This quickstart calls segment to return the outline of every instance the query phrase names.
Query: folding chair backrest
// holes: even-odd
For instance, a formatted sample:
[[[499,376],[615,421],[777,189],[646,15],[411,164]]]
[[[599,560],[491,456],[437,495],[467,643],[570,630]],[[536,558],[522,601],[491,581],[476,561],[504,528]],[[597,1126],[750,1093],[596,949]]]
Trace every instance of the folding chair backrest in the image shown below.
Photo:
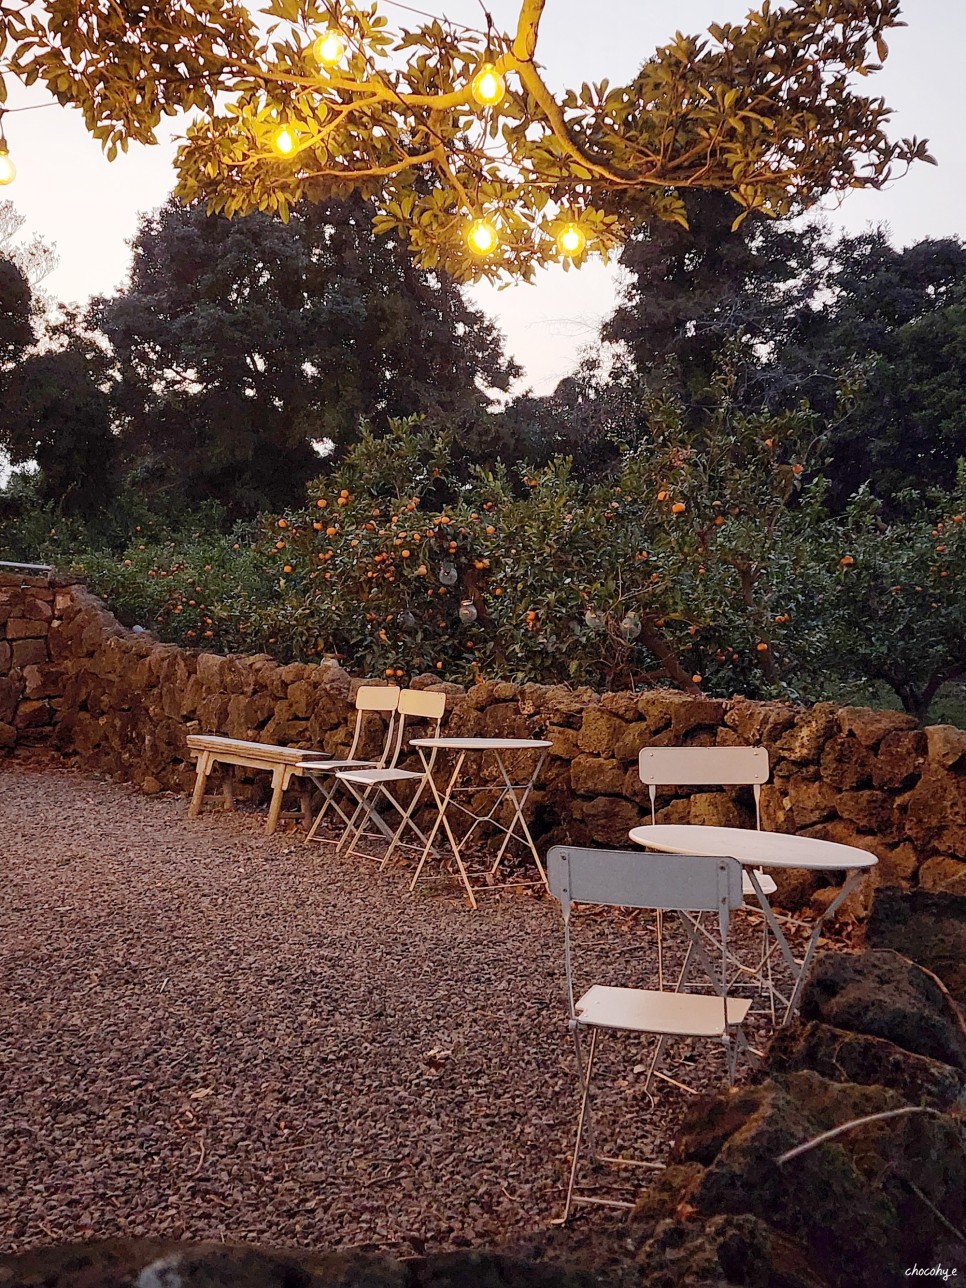
[[[745,746],[679,748],[675,747],[643,748],[638,756],[641,782],[649,786],[652,820],[656,817],[656,786],[685,785],[752,785],[756,810],[756,824],[760,831],[760,806],[761,786],[769,777],[769,757],[766,748]]]
[[[741,865],[736,859],[636,851],[621,851],[556,845],[548,853],[548,876],[552,893],[560,902],[566,918],[573,902],[609,906],[693,912],[731,910],[742,905]]]
[[[402,752],[407,718],[432,722],[430,737],[437,735],[445,712],[446,694],[438,692],[421,690],[404,689],[400,692],[397,711],[399,717],[394,751],[389,767],[395,767]]]
[[[721,947],[720,987],[725,1017],[727,1023],[727,946],[731,911],[742,904],[742,866],[733,858],[619,851],[557,845],[548,852],[547,870],[551,891],[560,902],[564,917],[565,968],[572,1018],[574,1014],[574,988],[570,928],[570,910],[573,902],[619,907],[630,907],[689,913],[717,912]]]
[[[355,759],[361,737],[366,714],[376,712],[390,715],[383,747],[379,760],[380,766],[385,762],[390,749],[400,694],[399,686],[371,685],[362,685],[357,691],[355,699],[356,717],[352,742],[346,758],[350,760]]]

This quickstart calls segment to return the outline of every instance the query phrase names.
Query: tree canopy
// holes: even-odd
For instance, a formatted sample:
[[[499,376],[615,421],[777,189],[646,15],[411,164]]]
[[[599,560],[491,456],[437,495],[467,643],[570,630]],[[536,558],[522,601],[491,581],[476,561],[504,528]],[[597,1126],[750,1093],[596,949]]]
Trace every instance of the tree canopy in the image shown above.
[[[94,302],[89,319],[109,339],[117,364],[116,400],[123,448],[145,489],[174,490],[189,503],[214,497],[236,513],[287,502],[321,466],[318,447],[350,443],[365,418],[377,432],[394,416],[424,414],[458,424],[477,420],[490,405],[490,389],[505,388],[518,370],[504,355],[499,334],[447,276],[420,271],[395,238],[375,238],[365,202],[356,197],[297,208],[288,224],[260,213],[232,220],[172,202],[143,219],[133,245],[134,259],[129,284],[114,297]]]
[[[440,17],[394,33],[377,5],[355,5],[349,0],[270,0],[259,13],[223,0],[177,0],[163,5],[83,0],[1,0],[2,77],[45,86],[60,103],[79,106],[88,128],[112,156],[131,141],[153,142],[162,119],[186,110],[194,114],[178,157],[179,195],[219,213],[278,212],[284,219],[297,203],[357,193],[373,203],[376,228],[400,233],[423,268],[443,268],[462,280],[510,272],[529,277],[541,262],[614,247],[641,212],[683,224],[688,220],[682,192],[705,188],[730,194],[737,218],[752,210],[778,216],[811,203],[826,192],[880,185],[915,159],[930,160],[924,142],[888,136],[889,111],[883,99],[859,92],[857,84],[887,56],[886,35],[899,24],[899,0],[797,0],[781,8],[764,1],[742,24],[713,25],[705,37],[678,35],[644,62],[630,84],[585,85],[555,97],[538,59],[540,27],[547,0],[521,0],[515,31],[471,30]]]

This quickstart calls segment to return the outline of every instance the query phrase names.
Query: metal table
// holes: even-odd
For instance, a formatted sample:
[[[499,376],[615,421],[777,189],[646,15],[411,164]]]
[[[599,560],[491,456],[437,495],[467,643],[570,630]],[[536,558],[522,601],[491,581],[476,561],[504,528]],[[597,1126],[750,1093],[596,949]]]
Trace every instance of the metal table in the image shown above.
[[[735,858],[741,863],[749,878],[763,915],[795,982],[785,1015],[786,1022],[795,1009],[824,924],[857,887],[865,872],[878,864],[877,856],[853,846],[795,835],[746,829],[700,825],[666,825],[658,824],[633,828],[629,834],[631,840],[647,848],[664,852]],[[815,921],[803,960],[797,961],[762,888],[755,868],[798,868],[820,871],[848,873],[837,896]]]
[[[410,886],[414,888],[442,828],[461,876],[470,906],[476,909],[477,903],[460,849],[480,824],[489,823],[506,833],[490,871],[491,876],[498,871],[510,840],[515,836],[529,848],[542,881],[549,890],[546,873],[525,819],[523,812],[552,743],[543,739],[442,736],[412,740],[411,746],[418,750],[437,811],[437,817],[430,831]],[[499,767],[501,781],[495,784],[459,784],[467,756],[491,754]],[[525,783],[513,783],[505,763],[505,754],[529,750],[538,752],[532,772]],[[498,795],[488,813],[480,815],[453,800],[456,793],[494,791]],[[455,763],[441,793],[432,774],[440,752],[455,752]],[[451,806],[474,819],[468,831],[457,841],[448,814]],[[513,808],[513,814],[507,829],[495,821],[495,813],[504,799],[509,799]]]

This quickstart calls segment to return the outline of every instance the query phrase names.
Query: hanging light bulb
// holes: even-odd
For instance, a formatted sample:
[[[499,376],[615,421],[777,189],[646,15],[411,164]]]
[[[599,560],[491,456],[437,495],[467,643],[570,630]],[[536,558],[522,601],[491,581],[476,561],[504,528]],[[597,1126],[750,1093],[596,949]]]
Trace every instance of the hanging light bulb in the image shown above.
[[[297,145],[297,135],[289,125],[281,125],[274,132],[272,138],[272,147],[277,154],[283,157],[289,157],[295,152]]]
[[[579,256],[586,247],[586,235],[577,223],[568,223],[558,234],[556,238],[556,248],[561,255],[571,258]]]
[[[406,632],[410,632],[416,630],[417,622],[415,615],[410,610],[404,610],[397,616],[397,621],[401,628]]]
[[[315,40],[312,45],[312,54],[316,62],[322,66],[329,67],[335,67],[342,63],[347,51],[348,45],[346,38],[339,29],[330,27]]]
[[[488,219],[480,218],[473,221],[467,228],[466,235],[467,244],[472,252],[482,257],[489,256],[496,248],[499,240],[496,228]]]
[[[16,176],[16,168],[13,162],[10,158],[5,141],[0,137],[0,186],[6,186],[13,182]]]
[[[471,92],[474,99],[478,104],[484,107],[491,107],[497,105],[503,98],[506,92],[506,84],[504,78],[492,63],[487,62],[483,65],[471,81]]]
[[[470,625],[477,620],[478,614],[476,607],[471,599],[466,599],[461,602],[458,613],[460,621],[464,625]]]
[[[440,582],[444,586],[451,586],[457,583],[458,575],[455,565],[447,561],[440,566],[438,577]]]
[[[626,642],[631,643],[638,638],[641,632],[641,621],[639,615],[635,612],[630,612],[624,618],[620,624],[619,631],[620,635]]]
[[[606,615],[595,608],[588,608],[584,615],[584,621],[588,628],[595,631],[603,631],[606,627]]]

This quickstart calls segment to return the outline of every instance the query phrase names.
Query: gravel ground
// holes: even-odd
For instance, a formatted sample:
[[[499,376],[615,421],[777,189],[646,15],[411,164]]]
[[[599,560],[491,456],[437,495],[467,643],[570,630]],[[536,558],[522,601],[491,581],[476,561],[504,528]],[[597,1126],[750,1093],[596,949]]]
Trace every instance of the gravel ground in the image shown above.
[[[467,910],[456,888],[433,883],[410,896],[404,873],[337,859],[330,844],[306,847],[295,832],[264,837],[261,818],[212,812],[188,821],[184,797],[152,797],[66,769],[54,758],[36,756],[0,762],[0,813],[5,857],[0,914],[0,1251],[12,1252],[59,1240],[147,1236],[327,1247],[374,1246],[399,1254],[511,1240],[543,1227],[559,1210],[575,1105],[573,1052],[565,1029],[560,918],[552,900],[519,893],[487,894],[476,914]],[[681,1097],[663,1086],[651,1107],[633,1070],[645,1056],[619,1040],[605,1046],[599,1131],[642,1157],[663,1158]],[[652,938],[638,922],[587,916],[581,928],[592,970],[623,963],[622,982],[646,983]],[[683,1052],[677,1065],[710,1087],[720,1084],[722,1058]],[[592,1240],[614,1230],[613,1217],[589,1212],[577,1223]]]

